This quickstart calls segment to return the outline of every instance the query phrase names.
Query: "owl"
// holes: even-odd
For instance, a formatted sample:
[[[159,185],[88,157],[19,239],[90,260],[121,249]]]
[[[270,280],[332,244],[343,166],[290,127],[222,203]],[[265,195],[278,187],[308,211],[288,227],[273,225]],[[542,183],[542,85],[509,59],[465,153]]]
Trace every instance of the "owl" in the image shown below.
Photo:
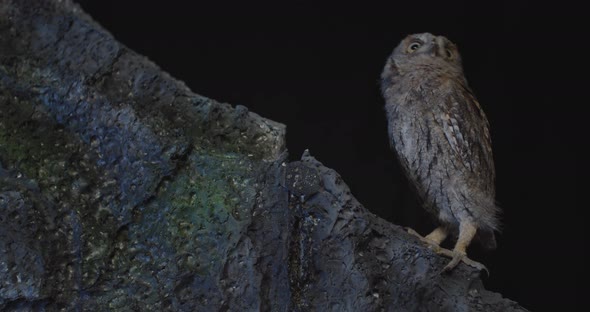
[[[463,73],[461,58],[456,46],[445,37],[422,33],[407,36],[395,49],[387,61],[381,76],[381,88],[385,103],[390,142],[407,177],[415,189],[425,208],[438,222],[439,226],[422,240],[430,244],[439,253],[452,259],[443,270],[450,271],[461,261],[478,269],[486,269],[483,265],[468,258],[465,251],[475,237],[486,247],[493,250],[496,244],[494,233],[499,227],[498,215],[499,209],[495,203],[495,173],[488,120],[470,88]],[[450,234],[457,237],[453,250],[444,249],[439,246]],[[415,231],[408,229],[411,233],[418,235]]]

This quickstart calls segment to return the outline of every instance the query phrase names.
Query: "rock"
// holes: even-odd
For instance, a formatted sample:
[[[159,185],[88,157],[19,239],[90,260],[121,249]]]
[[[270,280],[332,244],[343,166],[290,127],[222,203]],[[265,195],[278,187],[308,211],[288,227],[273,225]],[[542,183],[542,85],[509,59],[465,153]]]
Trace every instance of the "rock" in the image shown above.
[[[356,201],[340,177],[306,153],[300,162],[286,163],[285,126],[252,113],[246,108],[217,102],[194,93],[146,59],[122,45],[70,0],[8,0],[0,2],[0,310],[177,311],[265,311],[464,310],[523,310],[515,303],[483,289],[478,273],[461,265],[450,276],[436,273],[445,262],[398,227],[371,214]]]

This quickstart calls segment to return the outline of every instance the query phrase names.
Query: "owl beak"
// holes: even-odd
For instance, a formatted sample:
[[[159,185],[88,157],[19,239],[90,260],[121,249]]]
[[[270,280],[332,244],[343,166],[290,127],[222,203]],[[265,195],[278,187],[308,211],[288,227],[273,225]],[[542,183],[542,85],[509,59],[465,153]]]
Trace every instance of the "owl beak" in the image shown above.
[[[432,44],[431,55],[434,57],[444,56],[445,54],[445,45],[444,38],[442,37],[437,37],[432,40]]]
[[[434,57],[439,57],[441,54],[440,47],[438,43],[434,42],[432,43],[431,52],[431,56]]]

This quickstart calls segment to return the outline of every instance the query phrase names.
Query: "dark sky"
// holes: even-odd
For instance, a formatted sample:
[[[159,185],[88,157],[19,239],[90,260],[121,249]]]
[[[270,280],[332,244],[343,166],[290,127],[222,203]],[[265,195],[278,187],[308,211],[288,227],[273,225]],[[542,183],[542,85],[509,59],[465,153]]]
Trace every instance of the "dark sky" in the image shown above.
[[[394,223],[415,228],[425,234],[434,227],[420,208],[389,148],[382,100],[378,85],[378,79],[386,58],[401,39],[410,33],[429,32],[446,36],[459,46],[467,79],[491,122],[497,177],[497,201],[503,209],[503,232],[498,237],[498,250],[484,255],[475,246],[469,253],[488,266],[492,275],[485,280],[486,287],[517,301],[531,310],[577,310],[582,303],[582,274],[585,270],[587,241],[583,230],[582,203],[580,198],[581,158],[576,149],[589,144],[582,129],[582,106],[588,105],[588,99],[578,97],[574,91],[588,88],[586,82],[569,73],[580,69],[577,60],[588,37],[581,25],[573,25],[572,21],[587,19],[580,14],[578,18],[565,16],[563,10],[511,2],[494,2],[487,7],[476,1],[430,4],[424,1],[403,5],[390,1],[379,4],[357,1],[353,4],[335,3],[309,4],[299,1],[252,2],[248,1],[80,1],[85,10],[124,44],[149,58],[173,76],[183,81],[195,92],[222,102],[247,106],[251,111],[287,125],[289,157],[295,161],[306,148],[327,166],[336,169],[351,188],[354,195],[372,212]]]

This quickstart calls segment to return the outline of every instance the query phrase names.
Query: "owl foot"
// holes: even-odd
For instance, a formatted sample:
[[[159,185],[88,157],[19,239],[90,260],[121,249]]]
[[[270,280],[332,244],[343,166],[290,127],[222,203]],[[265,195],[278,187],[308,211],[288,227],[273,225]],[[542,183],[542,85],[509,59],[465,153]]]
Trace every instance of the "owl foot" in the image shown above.
[[[424,237],[422,236],[414,230],[413,229],[408,227],[404,227],[405,230],[410,234],[414,236],[415,236],[421,240],[424,240]]]
[[[434,250],[435,252],[439,249],[441,249],[441,248],[437,242],[428,238],[429,237],[424,237],[422,236],[414,230],[408,227],[406,228],[405,228],[408,233],[414,236],[415,236],[424,243],[428,245],[430,249]]]
[[[468,265],[480,271],[485,271],[488,277],[490,275],[489,270],[482,264],[473,260],[469,259],[465,253],[458,251],[441,248],[438,250],[434,250],[439,254],[451,258],[451,261],[443,268],[442,272],[446,273],[451,271],[460,263],[458,262],[463,262]]]
[[[489,277],[489,270],[482,264],[473,260],[469,259],[464,252],[459,251],[455,250],[451,250],[444,248],[440,247],[437,242],[427,237],[422,236],[414,230],[410,228],[405,228],[408,233],[415,236],[428,246],[429,249],[433,250],[436,254],[451,258],[451,260],[443,269],[441,273],[451,272],[461,261],[468,265],[480,271],[485,271]]]

